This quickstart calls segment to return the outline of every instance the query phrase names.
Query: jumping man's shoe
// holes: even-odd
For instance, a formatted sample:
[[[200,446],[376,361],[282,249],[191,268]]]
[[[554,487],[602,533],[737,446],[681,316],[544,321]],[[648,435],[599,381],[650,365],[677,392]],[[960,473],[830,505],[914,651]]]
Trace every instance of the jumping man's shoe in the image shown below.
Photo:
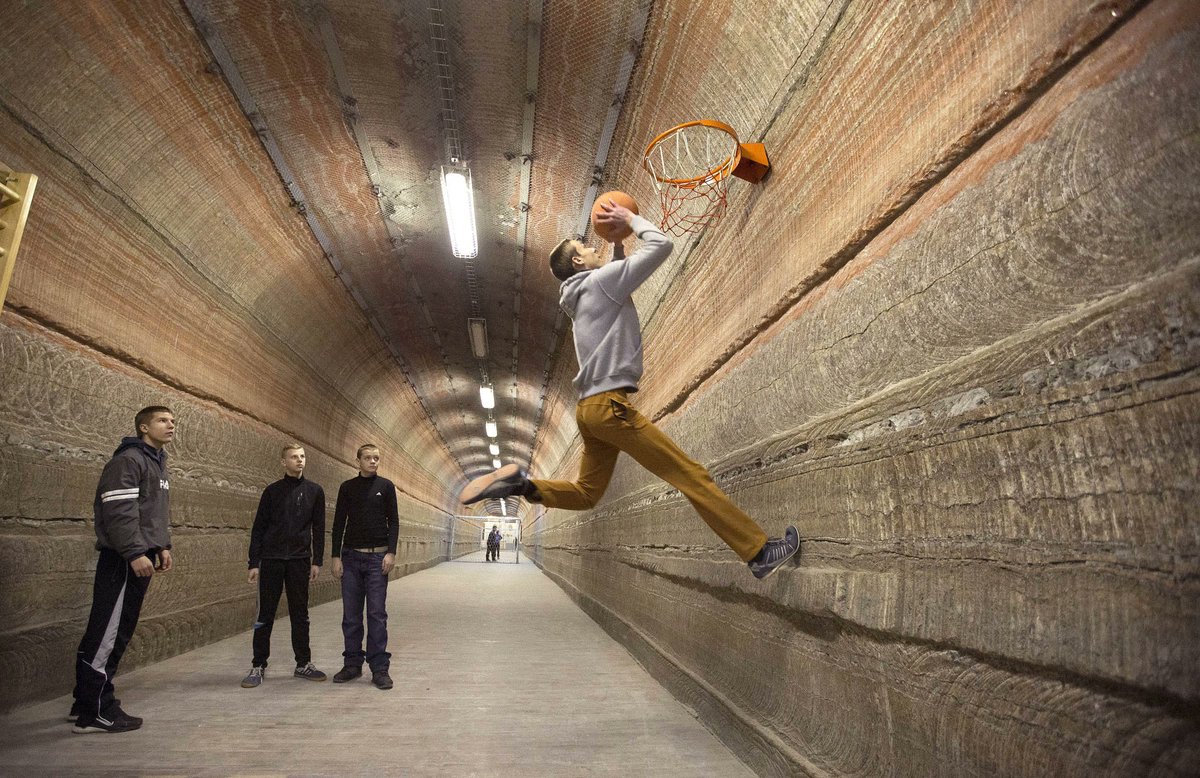
[[[334,683],[345,683],[360,677],[362,674],[362,670],[361,666],[353,666],[347,665],[334,675],[332,679]]]
[[[242,688],[254,688],[259,686],[263,681],[265,674],[265,668],[254,666],[250,671],[248,675],[242,680],[241,684]]]
[[[468,505],[484,499],[507,497],[513,495],[530,496],[534,490],[526,476],[517,464],[508,464],[492,472],[476,478],[469,482],[460,495],[461,504]]]
[[[294,672],[294,677],[315,681],[326,681],[327,675],[316,668],[311,661],[306,664],[301,666],[297,666]]]
[[[759,579],[764,579],[772,575],[786,562],[796,554],[799,548],[799,541],[798,532],[794,526],[788,526],[783,538],[770,538],[757,555],[747,563],[754,576]]]
[[[393,682],[388,672],[386,670],[372,673],[372,683],[381,690],[385,690],[393,688]]]
[[[141,727],[142,719],[121,715],[117,715],[110,718],[104,715],[90,716],[85,714],[80,716],[71,731],[77,734],[108,733],[116,733],[132,731]]]

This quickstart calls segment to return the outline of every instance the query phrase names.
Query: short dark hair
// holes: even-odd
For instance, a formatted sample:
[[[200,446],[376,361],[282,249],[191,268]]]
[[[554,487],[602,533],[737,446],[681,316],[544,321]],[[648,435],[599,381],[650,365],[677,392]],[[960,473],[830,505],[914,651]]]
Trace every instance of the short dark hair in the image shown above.
[[[552,274],[560,281],[565,281],[578,272],[572,262],[578,252],[573,242],[574,238],[565,238],[550,252],[549,261]]]
[[[363,452],[369,450],[379,450],[378,446],[372,443],[366,443],[359,447],[356,453],[356,459],[361,459]]]
[[[144,408],[137,413],[135,417],[135,437],[141,437],[143,433],[140,428],[143,424],[148,424],[154,417],[157,413],[173,413],[169,407],[157,405],[155,406],[149,406]]]

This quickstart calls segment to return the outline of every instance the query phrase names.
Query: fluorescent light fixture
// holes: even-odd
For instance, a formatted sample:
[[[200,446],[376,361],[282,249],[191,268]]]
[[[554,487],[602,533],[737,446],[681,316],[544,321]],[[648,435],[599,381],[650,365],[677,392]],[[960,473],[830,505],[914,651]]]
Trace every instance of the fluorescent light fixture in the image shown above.
[[[494,469],[499,469],[502,465],[501,460],[497,458],[492,460],[492,464]]]
[[[489,444],[489,453],[494,457],[498,457],[500,452],[498,444],[494,443]]]
[[[442,182],[442,191],[453,255],[462,258],[474,258],[478,252],[473,196],[470,170],[465,166],[443,166],[441,170]]]
[[[501,511],[501,516],[507,517],[508,515],[506,505],[506,500],[501,499],[500,503]]]
[[[496,422],[492,421],[487,421],[485,424],[485,428],[487,436],[491,438],[497,438],[497,427]]]
[[[495,407],[495,400],[493,388],[490,384],[486,384],[480,386],[480,399],[483,409],[491,409]]]
[[[469,338],[473,355],[478,359],[485,359],[488,355],[488,341],[486,325],[486,320],[482,318],[468,318],[468,325]]]

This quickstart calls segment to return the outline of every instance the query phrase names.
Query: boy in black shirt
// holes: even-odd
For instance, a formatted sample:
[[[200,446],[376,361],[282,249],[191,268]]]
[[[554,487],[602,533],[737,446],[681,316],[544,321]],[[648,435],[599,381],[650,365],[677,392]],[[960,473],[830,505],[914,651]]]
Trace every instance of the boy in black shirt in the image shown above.
[[[332,535],[333,572],[341,581],[343,602],[344,666],[333,678],[334,683],[344,683],[361,676],[364,658],[372,672],[372,683],[380,689],[390,689],[394,685],[389,675],[390,655],[386,650],[387,638],[386,598],[388,575],[394,566],[398,535],[398,511],[396,491],[392,481],[377,475],[380,453],[374,444],[364,444],[357,451],[359,475],[342,483],[337,497]],[[364,624],[363,619],[364,600],[367,620],[365,653],[363,649]]]
[[[294,677],[323,682],[327,676],[312,665],[309,637],[308,596],[310,582],[316,580],[323,559],[325,523],[325,497],[322,487],[303,478],[306,454],[299,444],[290,444],[281,450],[281,463],[285,471],[284,477],[266,487],[261,497],[251,532],[248,582],[259,584],[259,611],[254,627],[252,668],[241,684],[244,689],[260,686],[264,676],[270,651],[270,637],[280,596],[286,585],[293,648],[296,662]]]

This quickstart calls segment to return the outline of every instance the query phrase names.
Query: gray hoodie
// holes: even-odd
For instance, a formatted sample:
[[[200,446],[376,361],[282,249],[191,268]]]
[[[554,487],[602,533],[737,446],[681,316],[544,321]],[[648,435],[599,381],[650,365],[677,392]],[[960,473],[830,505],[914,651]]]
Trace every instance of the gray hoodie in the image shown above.
[[[95,529],[97,537],[96,549],[109,548],[130,562],[148,552],[171,548],[168,512],[169,482],[165,451],[153,448],[137,437],[125,437],[103,471],[96,490],[94,505]]]
[[[666,259],[673,249],[673,243],[653,224],[641,216],[634,216],[631,222],[634,232],[644,243],[624,261],[612,261],[600,268],[577,273],[562,283],[560,290],[560,307],[573,319],[574,339],[580,371],[573,381],[581,399],[614,389],[637,390],[643,369],[640,323],[631,295]]]

